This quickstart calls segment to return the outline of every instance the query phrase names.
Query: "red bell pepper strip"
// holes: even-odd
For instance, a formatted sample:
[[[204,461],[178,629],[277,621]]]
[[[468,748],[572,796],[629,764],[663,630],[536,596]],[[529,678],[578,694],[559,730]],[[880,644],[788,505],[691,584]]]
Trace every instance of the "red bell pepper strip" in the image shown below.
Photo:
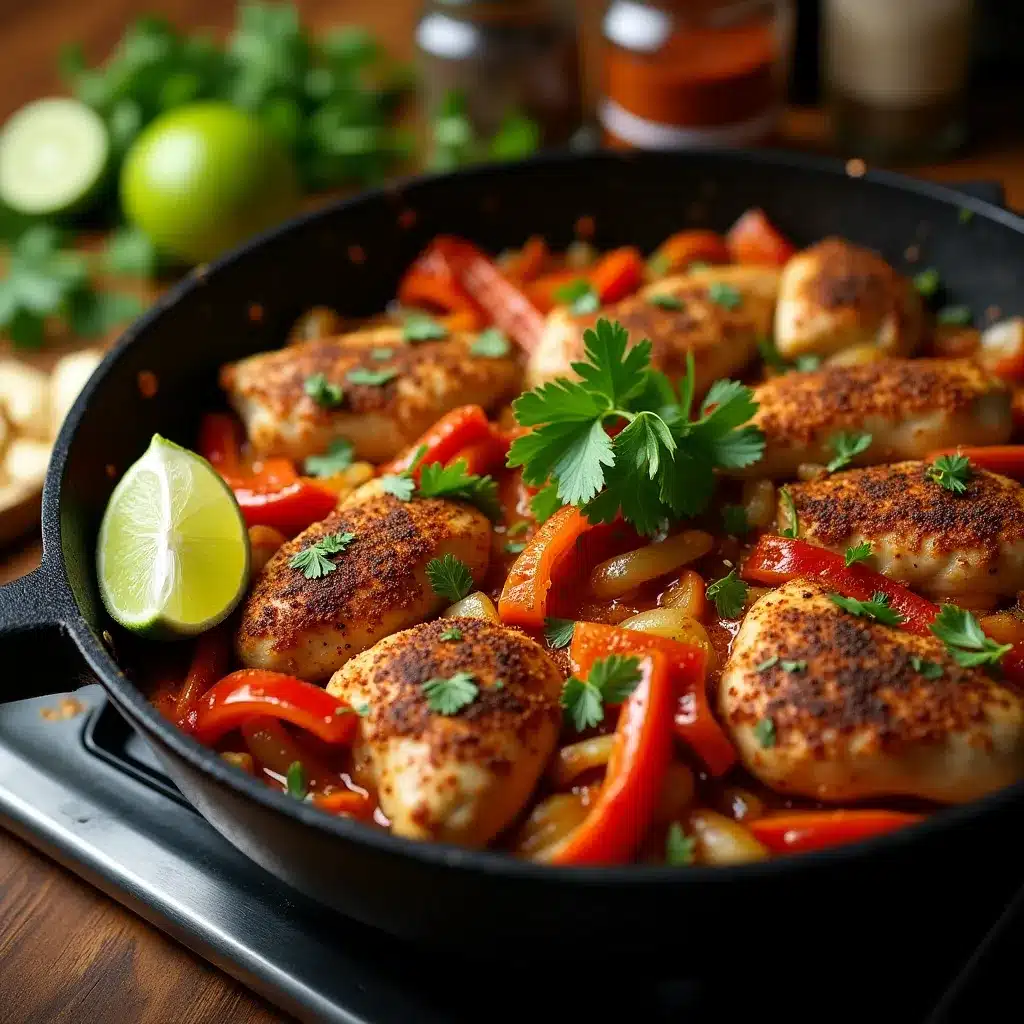
[[[479,405],[467,405],[453,409],[444,415],[398,456],[378,469],[378,475],[392,475],[408,471],[421,447],[425,449],[420,460],[421,464],[441,463],[446,465],[463,449],[488,439],[493,432],[484,410]]]
[[[462,448],[448,462],[465,461],[467,473],[479,475],[493,474],[504,468],[508,451],[512,441],[512,436],[491,425],[487,436]]]
[[[376,805],[375,801],[368,795],[349,790],[336,790],[327,794],[313,794],[312,802],[316,807],[329,813],[353,817],[365,820],[372,818]]]
[[[401,280],[398,291],[398,299],[402,305],[417,308],[426,308],[439,313],[447,314],[468,311],[475,313],[481,312],[459,281],[454,269],[443,253],[432,244],[417,258]]]
[[[808,851],[855,842],[911,825],[923,820],[923,815],[883,810],[848,810],[793,812],[774,814],[744,822],[752,834],[772,852],[779,853]]]
[[[565,506],[543,523],[513,564],[506,579],[499,601],[499,617],[503,623],[534,631],[542,630],[547,616],[566,616],[578,598],[582,583],[596,563],[639,544],[635,530],[623,523],[591,524],[575,506]]]
[[[685,230],[672,235],[661,244],[652,256],[648,264],[651,268],[657,267],[657,275],[662,276],[687,269],[693,262],[702,262],[712,264],[722,264],[730,262],[731,258],[729,250],[723,238],[717,233],[706,230]]]
[[[176,700],[175,717],[179,728],[189,732],[193,729],[198,711],[199,700],[227,671],[230,659],[230,640],[226,627],[218,626],[201,635],[196,642],[188,673]]]
[[[735,749],[713,715],[708,702],[705,685],[707,654],[703,648],[647,633],[591,622],[577,622],[570,647],[570,657],[575,674],[586,676],[595,660],[612,654],[641,655],[655,650],[665,655],[676,684],[676,704],[674,716],[674,727],[677,737],[698,755],[715,777],[725,773],[738,759]]]
[[[293,467],[288,471],[284,468],[291,465],[285,460],[272,460],[274,466],[250,477],[226,478],[233,491],[248,526],[270,526],[289,535],[297,534],[310,525],[325,518],[337,506],[338,498],[336,493],[314,480],[298,477]]]
[[[244,669],[229,674],[213,686],[200,700],[194,733],[199,742],[210,745],[252,716],[265,716],[286,721],[309,731],[326,743],[343,744],[352,740],[358,726],[358,717],[350,706],[317,686],[286,674],[260,669]]]
[[[587,276],[594,291],[603,305],[616,302],[635,292],[643,283],[644,267],[643,258],[639,250],[633,247],[624,247],[608,253],[601,258]]]
[[[241,471],[241,432],[240,425],[233,415],[222,413],[206,413],[201,422],[198,443],[199,453],[205,458],[223,475],[239,475]]]
[[[726,242],[734,262],[744,264],[783,266],[797,250],[770,222],[762,210],[756,208],[747,211],[735,223],[726,235]]]
[[[302,743],[278,721],[265,715],[248,718],[240,724],[239,731],[252,758],[263,770],[285,778],[291,764],[297,761],[303,765],[308,791],[315,793],[328,793],[336,789],[345,789],[346,785],[338,772],[330,767],[312,748],[313,737],[304,733]]]
[[[1024,445],[997,445],[988,447],[961,447],[938,450],[930,453],[927,457],[927,461],[932,462],[938,457],[952,455],[962,455],[968,457],[973,466],[1019,480],[1024,480]]]
[[[622,706],[604,782],[588,815],[551,854],[549,862],[559,865],[623,864],[632,859],[644,838],[656,808],[672,753],[672,726],[676,689],[667,658],[659,652],[652,651],[645,654],[641,664],[641,681]]]
[[[507,263],[501,269],[506,278],[517,285],[524,285],[538,278],[543,272],[550,258],[550,254],[546,241],[542,236],[535,235],[530,237],[519,252]]]

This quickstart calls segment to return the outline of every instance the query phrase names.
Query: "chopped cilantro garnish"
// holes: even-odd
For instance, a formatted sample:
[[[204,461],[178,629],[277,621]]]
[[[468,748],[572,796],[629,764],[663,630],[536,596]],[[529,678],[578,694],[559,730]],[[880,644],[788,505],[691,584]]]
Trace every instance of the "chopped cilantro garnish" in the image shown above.
[[[807,667],[807,660],[780,660],[779,664],[783,671],[796,674],[806,671]]]
[[[420,479],[416,489],[417,496],[424,498],[442,498],[465,501],[474,505],[492,520],[498,519],[501,513],[496,483],[491,477],[468,473],[465,459],[460,459],[446,466],[436,462],[420,466]]]
[[[344,552],[347,547],[355,538],[355,534],[348,532],[326,536],[301,550],[291,557],[288,564],[292,568],[299,569],[307,579],[321,578],[336,570],[336,564],[330,560],[330,556]]]
[[[339,439],[330,444],[326,453],[322,455],[311,455],[305,459],[304,468],[307,475],[318,477],[328,477],[349,468],[352,464],[354,448],[350,441],[343,439]]]
[[[544,634],[550,646],[557,648],[567,647],[572,641],[576,624],[575,620],[550,617],[546,617]]]
[[[767,717],[758,721],[753,730],[754,737],[763,748],[770,748],[775,746],[777,740],[775,723],[772,718]]]
[[[648,295],[646,301],[651,305],[670,311],[681,311],[684,307],[683,301],[678,297],[669,293],[656,293]]]
[[[935,680],[939,678],[943,675],[943,669],[941,665],[937,663],[915,656],[911,656],[910,661],[911,667],[925,678],[929,680]]]
[[[419,314],[412,314],[405,319],[403,330],[403,340],[413,343],[435,340],[442,340],[448,336],[448,331],[445,326],[430,316]]]
[[[346,379],[349,383],[356,385],[381,386],[398,376],[398,370],[391,368],[376,370],[370,370],[359,366],[347,372]]]
[[[677,822],[673,822],[668,829],[666,840],[665,861],[668,866],[688,866],[694,863],[696,852],[696,842],[694,838],[686,835],[681,825]]]
[[[426,564],[426,573],[433,589],[439,595],[447,598],[453,603],[461,600],[469,594],[473,587],[473,579],[468,567],[460,560],[450,553],[446,553],[442,558],[433,558]]]
[[[727,283],[715,281],[708,285],[708,296],[711,301],[729,311],[735,311],[742,303],[742,295],[735,287]]]
[[[904,621],[904,617],[889,605],[889,599],[887,595],[880,591],[873,594],[871,600],[863,601],[832,592],[828,595],[835,604],[854,616],[868,618],[888,626],[898,626]]]
[[[997,665],[1004,655],[1014,648],[1012,644],[999,644],[984,633],[975,617],[967,610],[951,604],[944,604],[931,626],[931,631],[945,644],[948,651],[960,666],[969,667]]]
[[[756,666],[756,672],[761,673],[767,671],[779,663],[780,659],[778,655],[773,655],[763,661]]]
[[[941,285],[941,280],[939,272],[936,268],[927,268],[914,276],[913,281],[914,286],[917,291],[922,297],[929,298],[933,297],[938,291]]]
[[[492,327],[481,332],[471,345],[470,350],[472,355],[489,358],[502,358],[509,354],[511,347],[509,340],[503,332],[496,328]]]
[[[526,548],[526,542],[520,541],[506,541],[504,545],[504,551],[509,554],[519,554]]]
[[[928,478],[955,494],[961,494],[967,491],[967,485],[972,475],[972,467],[968,457],[961,455],[945,455],[938,458],[925,471]]]
[[[553,296],[557,301],[569,305],[571,312],[575,315],[583,315],[598,311],[600,304],[600,300],[587,278],[579,278],[556,289]]]
[[[714,602],[720,618],[735,619],[742,613],[749,589],[748,585],[738,578],[736,570],[732,569],[726,576],[710,584],[706,590],[706,597]]]
[[[421,685],[427,700],[428,707],[432,712],[447,716],[454,715],[475,700],[479,691],[472,674],[462,671],[447,678],[440,677],[429,679]]]
[[[415,488],[415,482],[409,474],[389,474],[380,478],[380,485],[384,491],[402,501],[408,501],[412,499]]]
[[[845,565],[848,567],[858,562],[867,560],[872,555],[872,542],[866,541],[861,543],[847,548],[845,554]]]
[[[871,445],[873,438],[870,433],[850,433],[840,432],[830,439],[830,446],[835,453],[835,457],[826,465],[829,472],[834,472],[849,465],[856,456],[866,451]]]
[[[633,656],[611,655],[594,661],[586,682],[573,675],[564,684],[561,697],[561,702],[569,719],[578,731],[598,725],[604,719],[604,704],[621,704],[633,691],[640,682],[640,658]]]
[[[327,377],[322,373],[318,373],[306,378],[304,382],[304,392],[318,404],[327,408],[339,406],[343,400],[343,391],[341,387],[328,381]]]
[[[370,354],[375,361],[385,361],[391,358],[394,353],[394,349],[386,347],[372,348]]]
[[[444,641],[458,641],[463,639],[463,632],[457,627],[449,627],[441,632],[439,636],[439,640]]]

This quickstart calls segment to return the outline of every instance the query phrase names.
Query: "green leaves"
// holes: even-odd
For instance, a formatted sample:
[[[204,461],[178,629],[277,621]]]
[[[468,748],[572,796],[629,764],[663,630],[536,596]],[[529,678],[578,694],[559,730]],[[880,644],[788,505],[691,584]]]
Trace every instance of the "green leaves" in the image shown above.
[[[308,791],[308,784],[306,772],[303,764],[299,761],[294,761],[289,764],[286,775],[286,789],[289,795],[301,801],[305,799]]]
[[[466,96],[461,90],[454,89],[447,92],[435,112],[431,127],[432,146],[428,161],[431,169],[443,171],[474,163],[491,160],[513,160],[523,158],[537,151],[541,142],[540,125],[516,109],[509,110],[490,139],[481,138],[471,119]]]
[[[753,730],[754,738],[757,740],[761,747],[766,749],[774,747],[777,741],[776,727],[773,718],[767,717],[758,721]]]
[[[789,524],[785,527],[780,527],[779,532],[780,536],[796,540],[799,536],[799,521],[796,507],[790,491],[785,487],[779,489],[779,497],[784,509]]]
[[[889,599],[887,595],[880,591],[873,594],[871,599],[867,601],[862,601],[835,593],[829,593],[829,598],[838,606],[854,616],[868,618],[888,626],[899,626],[904,620],[903,616],[897,611],[889,606]]]
[[[356,367],[346,372],[346,381],[351,384],[377,387],[382,386],[398,376],[398,371],[392,368],[376,370],[367,369],[362,367]]]
[[[835,453],[835,457],[826,465],[829,472],[834,472],[849,465],[855,457],[868,449],[874,439],[870,433],[848,433],[842,432],[833,436],[830,440],[830,446]]]
[[[149,278],[155,276],[160,266],[160,261],[157,251],[145,233],[134,227],[125,226],[115,230],[107,239],[103,254],[103,268],[110,273]]]
[[[553,485],[559,502],[582,507],[592,523],[611,521],[620,513],[642,533],[651,534],[667,519],[696,515],[706,507],[713,493],[715,468],[744,468],[762,457],[764,441],[760,431],[746,423],[757,409],[750,389],[736,382],[718,381],[712,386],[696,421],[689,419],[695,380],[691,356],[678,399],[666,376],[650,368],[651,346],[646,340],[630,347],[627,332],[618,324],[602,320],[584,334],[585,359],[571,366],[581,380],[557,379],[521,396],[513,406],[518,423],[536,428],[512,442],[507,465],[523,467],[523,480],[533,486]],[[555,507],[555,497],[545,493],[543,512]],[[622,427],[613,439],[606,429],[616,423]]]
[[[550,646],[554,648],[559,649],[567,647],[572,641],[576,624],[575,620],[552,617],[546,617],[544,635]]]
[[[969,326],[973,318],[970,308],[964,305],[951,305],[940,308],[936,314],[936,322],[941,325],[950,326]]]
[[[380,485],[384,491],[402,501],[411,501],[415,490],[415,482],[409,474],[401,474],[395,475],[389,474],[380,478]]]
[[[336,564],[330,560],[330,556],[344,552],[347,547],[355,538],[355,534],[349,532],[327,535],[293,555],[288,563],[291,568],[299,569],[307,579],[321,578],[337,570]]]
[[[944,604],[930,629],[945,645],[947,650],[962,667],[997,666],[1003,656],[1013,648],[1012,644],[999,644],[984,634],[976,618],[968,611],[951,604]]]
[[[686,835],[681,825],[677,822],[672,822],[666,835],[665,861],[668,866],[688,866],[693,864],[696,856],[696,840]]]
[[[454,603],[465,597],[472,591],[474,584],[469,568],[461,560],[447,552],[441,559],[433,558],[426,564],[426,573],[435,593],[448,599]]]
[[[439,641],[450,642],[456,642],[463,639],[463,632],[457,627],[450,627],[442,631],[439,637]]]
[[[738,578],[736,570],[732,569],[726,576],[710,584],[706,590],[706,597],[714,602],[720,618],[731,619],[738,618],[742,613],[747,597],[749,589],[748,585]]]
[[[742,303],[742,295],[735,287],[729,284],[715,281],[708,286],[708,296],[711,301],[730,311],[736,310]]]
[[[574,676],[566,681],[562,689],[561,702],[566,711],[566,715],[578,731],[593,727],[604,719],[604,704],[620,704],[630,695],[639,683],[641,678],[639,657],[631,656],[611,655],[605,659],[595,659],[586,682]]]
[[[926,475],[929,479],[955,494],[961,494],[966,492],[968,488],[968,483],[972,475],[972,467],[968,457],[961,455],[947,455],[938,457],[925,471]]]
[[[925,678],[932,681],[942,677],[943,670],[941,665],[913,655],[910,659],[910,666]]]
[[[646,299],[649,304],[668,311],[681,311],[685,308],[682,300],[678,297],[670,293],[650,293]]]
[[[304,462],[304,470],[307,475],[320,478],[328,477],[341,472],[352,465],[354,448],[350,441],[343,439],[339,439],[330,444],[325,454],[308,456]]]
[[[559,302],[568,305],[572,314],[580,316],[595,312],[600,308],[600,300],[590,283],[584,276],[554,289],[553,297]]]
[[[341,387],[328,381],[326,375],[322,373],[317,373],[306,378],[303,387],[305,394],[318,404],[326,408],[333,408],[339,406],[343,400],[343,391]]]
[[[415,314],[407,317],[404,322],[403,331],[403,339],[411,343],[415,343],[433,340],[440,340],[448,337],[448,330],[444,325],[431,317],[421,314]]]
[[[436,463],[420,466],[420,480],[416,490],[418,496],[426,498],[445,498],[465,501],[474,505],[492,520],[498,519],[501,513],[496,482],[489,476],[482,476],[468,473],[466,460],[460,459],[447,466]]]
[[[511,345],[506,335],[499,328],[490,327],[480,333],[470,346],[470,353],[475,356],[486,358],[505,358],[511,350]]]
[[[913,281],[914,287],[921,296],[925,298],[930,298],[936,295],[941,285],[941,280],[939,272],[936,268],[927,268],[914,276]]]
[[[439,677],[430,679],[421,685],[427,700],[428,707],[432,712],[446,716],[454,715],[474,701],[478,695],[479,689],[472,674],[461,671],[448,678]]]
[[[845,565],[848,567],[858,562],[867,560],[872,555],[872,542],[866,541],[861,543],[847,548],[845,554]]]

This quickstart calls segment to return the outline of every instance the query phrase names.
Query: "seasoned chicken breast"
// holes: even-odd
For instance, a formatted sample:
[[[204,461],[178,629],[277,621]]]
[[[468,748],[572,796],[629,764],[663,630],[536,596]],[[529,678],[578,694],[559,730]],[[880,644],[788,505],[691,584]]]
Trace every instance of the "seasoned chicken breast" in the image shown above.
[[[361,739],[356,751],[357,759],[368,758],[375,776],[381,810],[390,818],[393,833],[411,838],[482,847],[512,821],[528,800],[556,743],[561,719],[560,695],[563,676],[539,644],[520,633],[479,618],[461,617],[432,621],[390,636],[346,664],[330,681],[327,691],[355,705],[367,704],[368,712],[360,721]],[[433,679],[448,679],[467,672],[476,691],[471,701],[453,715],[431,710],[423,684]],[[459,639],[442,639],[454,629],[461,633]]]
[[[331,441],[342,438],[352,441],[356,457],[380,463],[394,456],[450,409],[470,401],[488,409],[519,392],[521,373],[513,354],[499,359],[471,354],[472,336],[462,334],[414,345],[403,341],[403,328],[389,325],[337,337],[317,339],[248,358],[222,368],[219,381],[245,424],[250,442],[258,453],[299,459],[325,450]],[[307,392],[305,383],[321,373],[329,384],[341,388],[343,397],[337,405],[323,404]],[[393,374],[380,384],[357,381],[366,372]],[[356,370],[356,383],[349,376]]]
[[[1013,480],[982,470],[974,470],[964,494],[955,494],[926,477],[927,463],[911,461],[835,474],[823,480],[788,486],[796,510],[801,538],[842,553],[849,546],[867,541],[872,544],[871,566],[888,576],[937,599],[962,600],[972,606],[984,605],[987,599],[1013,596],[1024,587],[1024,488]],[[792,525],[787,503],[780,501],[778,513],[779,526]]]
[[[1004,383],[988,375],[971,360],[914,359],[886,359],[861,365],[828,367],[810,372],[792,372],[772,379],[754,388],[759,407],[753,421],[767,435],[764,458],[744,472],[744,476],[791,478],[801,463],[828,463],[835,454],[831,441],[839,432],[867,432],[873,435],[871,445],[853,461],[859,466],[921,457],[940,447],[999,444],[1009,439],[1012,430],[1011,395]]]
[[[697,394],[702,394],[715,379],[737,373],[755,356],[758,339],[769,334],[779,276],[774,268],[739,266],[712,267],[663,280],[644,288],[640,293],[589,316],[574,316],[564,307],[550,313],[542,340],[530,357],[527,372],[527,386],[536,386],[558,376],[575,377],[570,365],[584,357],[583,331],[601,318],[620,322],[629,332],[633,344],[647,338],[652,342],[652,365],[675,380],[685,373],[687,352],[694,353]],[[680,308],[666,308],[650,301],[652,296],[667,296],[679,303]]]
[[[1018,780],[1024,773],[1024,695],[975,668],[960,668],[936,637],[920,637],[849,614],[834,604],[821,584],[797,579],[759,599],[747,614],[720,681],[719,709],[748,769],[773,789],[825,801],[843,801],[890,796],[917,797],[947,803],[967,802]]]
[[[465,563],[477,583],[483,578],[488,566],[491,543],[491,525],[481,512],[466,504],[437,499],[416,499],[405,503],[380,491],[377,482],[370,482],[324,520],[282,546],[255,581],[243,609],[235,647],[244,666],[285,672],[312,681],[325,679],[349,659],[388,635],[438,613],[450,600],[435,593],[424,571],[428,561],[450,553]],[[289,564],[293,556],[327,536],[347,533],[355,535],[342,554],[328,556],[335,569],[318,578],[310,578]]]
[[[816,244],[791,258],[782,272],[775,316],[775,342],[780,354],[787,359],[806,354],[828,355],[856,346],[871,346],[891,355],[910,355],[922,340],[924,319],[921,301],[911,283],[874,252],[837,238],[830,238]]]

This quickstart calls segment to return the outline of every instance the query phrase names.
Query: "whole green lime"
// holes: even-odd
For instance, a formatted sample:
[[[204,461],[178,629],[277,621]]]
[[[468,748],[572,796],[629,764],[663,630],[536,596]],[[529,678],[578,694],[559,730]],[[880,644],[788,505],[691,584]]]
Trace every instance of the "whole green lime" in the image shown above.
[[[155,119],[132,145],[121,168],[120,185],[122,207],[128,219],[148,235],[158,249],[191,263],[205,262],[291,215],[298,206],[299,190],[297,172],[291,156],[258,120],[228,104],[204,101],[175,109]]]

